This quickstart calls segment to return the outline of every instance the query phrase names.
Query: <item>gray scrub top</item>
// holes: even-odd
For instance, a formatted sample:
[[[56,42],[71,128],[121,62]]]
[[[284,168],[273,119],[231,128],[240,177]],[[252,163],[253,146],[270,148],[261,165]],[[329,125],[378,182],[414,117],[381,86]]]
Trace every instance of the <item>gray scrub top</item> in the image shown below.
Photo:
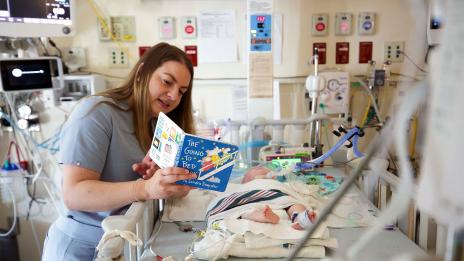
[[[129,106],[124,103],[118,103],[111,99],[99,96],[91,96],[82,100],[77,104],[63,128],[61,136],[60,147],[60,163],[67,165],[74,165],[95,171],[101,174],[100,181],[119,182],[136,180],[140,176],[132,171],[132,164],[140,162],[146,154],[139,145],[134,132],[133,121],[133,112],[120,110],[109,104],[101,102],[105,101],[113,103],[119,107],[127,109]],[[91,212],[67,210],[67,216],[81,223],[101,227],[101,222],[106,216],[118,214],[125,208],[110,211],[100,212]]]

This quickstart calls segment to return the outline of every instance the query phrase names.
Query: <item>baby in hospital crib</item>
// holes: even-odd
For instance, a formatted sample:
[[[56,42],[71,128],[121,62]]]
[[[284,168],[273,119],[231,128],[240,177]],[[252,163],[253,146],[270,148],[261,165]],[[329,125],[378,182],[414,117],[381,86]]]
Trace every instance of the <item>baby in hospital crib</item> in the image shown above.
[[[316,211],[306,208],[303,204],[293,200],[292,196],[276,188],[269,189],[263,188],[260,189],[252,189],[236,192],[221,199],[210,206],[207,212],[207,218],[238,207],[245,209],[239,218],[258,222],[275,224],[279,223],[280,219],[279,215],[275,213],[267,203],[275,203],[275,199],[281,202],[287,202],[282,206],[292,223],[291,227],[297,230],[302,230],[312,224],[316,218]],[[247,183],[254,180],[254,183],[259,183],[256,179],[265,178],[267,172],[270,170],[266,168],[256,167],[249,170],[246,174],[242,183]]]
[[[285,209],[288,215],[292,222],[292,226],[294,229],[301,230],[307,227],[314,222],[316,217],[316,213],[312,210],[306,209],[303,205],[299,204],[295,204]],[[242,218],[258,222],[275,224],[279,222],[279,216],[273,212],[271,208],[266,204],[263,209],[253,209],[248,212],[243,214],[241,217]]]

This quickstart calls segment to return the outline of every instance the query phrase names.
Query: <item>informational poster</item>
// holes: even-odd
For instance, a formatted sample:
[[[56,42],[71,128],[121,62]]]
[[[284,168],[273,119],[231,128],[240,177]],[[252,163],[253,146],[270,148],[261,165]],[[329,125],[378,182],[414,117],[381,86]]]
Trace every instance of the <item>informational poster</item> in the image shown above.
[[[262,53],[260,52],[252,52],[249,56],[250,59],[249,64],[249,97],[259,98],[272,97],[273,93],[273,57],[271,52]]]
[[[249,14],[253,14],[264,13],[272,14],[273,10],[273,0],[249,0],[248,3],[248,10]]]
[[[248,101],[247,96],[248,98],[247,89],[248,89],[246,85],[237,85],[232,87],[232,120],[236,120],[240,121],[241,120],[245,121],[248,120]]]
[[[236,37],[236,18],[234,10],[221,10],[219,11],[205,11],[201,12],[199,17],[198,40],[198,59],[199,63],[219,63],[238,62],[238,55]]]

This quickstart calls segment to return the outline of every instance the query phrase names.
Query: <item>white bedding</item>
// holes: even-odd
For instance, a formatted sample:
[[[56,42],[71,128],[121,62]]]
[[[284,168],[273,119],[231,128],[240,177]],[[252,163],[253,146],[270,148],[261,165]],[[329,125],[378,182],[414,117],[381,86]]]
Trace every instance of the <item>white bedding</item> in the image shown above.
[[[168,201],[163,221],[204,221],[206,212],[220,200],[234,193],[258,189],[277,189],[288,195],[265,201],[243,205],[212,215],[208,220],[208,228],[203,239],[193,244],[194,257],[207,260],[225,258],[232,256],[254,258],[276,258],[288,256],[292,250],[287,245],[297,243],[305,233],[291,228],[291,222],[284,208],[296,203],[302,204],[309,208],[317,209],[326,204],[328,198],[320,197],[315,190],[309,189],[302,191],[309,187],[291,185],[270,179],[261,179],[242,184],[229,184],[227,191],[222,193],[199,190],[192,190],[187,197],[173,201]],[[321,258],[325,256],[325,248],[338,248],[336,238],[330,238],[328,227],[349,227],[366,226],[372,223],[374,218],[369,211],[369,207],[359,200],[360,196],[356,193],[350,193],[342,200],[342,204],[338,206],[322,227],[317,230],[313,237],[300,253],[300,257],[313,258]],[[280,218],[279,224],[269,224],[256,222],[239,218],[243,213],[254,207],[262,207],[267,204]],[[217,224],[214,230],[213,223]]]
[[[200,241],[195,243],[193,248],[195,258],[211,260],[231,256],[254,258],[256,257],[265,258],[276,258],[288,256],[291,252],[292,244],[296,243],[304,236],[305,232],[297,230],[291,227],[291,222],[284,208],[297,203],[302,204],[309,208],[313,205],[311,201],[311,194],[304,197],[297,193],[287,184],[268,179],[270,180],[255,180],[248,183],[237,186],[216,198],[211,202],[208,208],[209,209],[216,205],[220,200],[234,193],[258,189],[276,189],[281,191],[288,195],[279,197],[269,200],[239,206],[213,215],[208,218],[208,228],[204,238]],[[317,231],[313,237],[314,238],[300,253],[300,257],[313,258],[321,258],[325,256],[325,247],[337,248],[337,244],[336,239],[330,238],[327,226],[323,225]],[[267,204],[280,218],[278,224],[261,223],[240,218],[243,213],[253,208],[262,207]]]
[[[208,231],[203,239],[195,244],[193,248],[195,258],[199,259],[208,260],[225,259],[231,256],[253,258],[277,258],[289,256],[292,250],[291,248],[282,247],[282,245],[257,248],[249,248],[246,244],[244,236],[236,234],[228,234],[224,235],[209,229]],[[324,246],[318,245],[312,245],[308,246],[305,246],[297,257],[316,258],[321,258],[325,257],[325,250]]]

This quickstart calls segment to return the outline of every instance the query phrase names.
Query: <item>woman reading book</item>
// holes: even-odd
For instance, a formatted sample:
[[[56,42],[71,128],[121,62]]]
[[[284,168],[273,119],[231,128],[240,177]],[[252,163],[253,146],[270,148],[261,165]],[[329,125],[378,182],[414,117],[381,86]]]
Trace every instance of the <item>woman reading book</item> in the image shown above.
[[[110,89],[84,99],[77,104],[63,128],[60,145],[60,162],[63,167],[63,180],[62,189],[64,202],[67,208],[65,215],[58,218],[49,229],[44,248],[42,260],[93,260],[95,256],[95,248],[103,234],[101,222],[105,217],[119,213],[134,201],[186,196],[192,188],[188,186],[176,185],[176,181],[196,178],[185,169],[176,167],[159,169],[144,155],[149,149],[158,114],[162,112],[166,114],[179,126],[188,133],[194,133],[191,98],[193,74],[193,66],[184,52],[178,48],[165,43],[161,43],[152,47],[135,65],[126,81],[118,88]],[[144,179],[138,179],[141,173]]]

